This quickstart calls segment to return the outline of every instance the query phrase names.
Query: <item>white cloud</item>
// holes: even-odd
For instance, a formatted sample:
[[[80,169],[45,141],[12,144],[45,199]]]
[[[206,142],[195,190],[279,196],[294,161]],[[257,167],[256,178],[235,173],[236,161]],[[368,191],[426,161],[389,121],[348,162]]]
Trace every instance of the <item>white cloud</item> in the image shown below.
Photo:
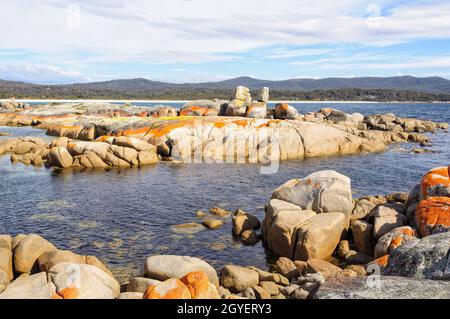
[[[367,7],[374,0],[324,0],[282,0],[272,1],[250,0],[171,0],[159,1],[137,0],[44,0],[40,1],[22,0],[18,1],[1,1],[2,25],[7,27],[0,28],[0,55],[2,50],[25,50],[35,55],[27,61],[22,57],[16,63],[39,65],[48,70],[48,65],[57,66],[61,70],[88,74],[96,65],[109,63],[180,64],[239,61],[246,52],[262,52],[261,56],[276,59],[328,55],[317,63],[333,63],[335,50],[314,48],[289,50],[289,47],[351,45],[382,46],[423,39],[450,39],[450,3],[433,1],[426,3],[412,4],[408,1],[396,6],[391,1],[377,0],[382,9],[386,4],[393,8],[381,17],[377,28],[371,28],[367,18]],[[81,14],[79,28],[71,28],[67,20],[73,18],[67,7],[75,2],[80,6]],[[397,64],[386,61],[386,68],[393,67]],[[287,48],[275,49],[271,52],[263,48]],[[66,79],[78,76],[69,74]]]
[[[29,82],[32,78],[34,83],[44,84],[61,83],[87,82],[92,80],[91,78],[87,77],[76,71],[65,70],[54,66],[38,66],[27,64],[5,63],[0,63],[0,78],[18,81]]]

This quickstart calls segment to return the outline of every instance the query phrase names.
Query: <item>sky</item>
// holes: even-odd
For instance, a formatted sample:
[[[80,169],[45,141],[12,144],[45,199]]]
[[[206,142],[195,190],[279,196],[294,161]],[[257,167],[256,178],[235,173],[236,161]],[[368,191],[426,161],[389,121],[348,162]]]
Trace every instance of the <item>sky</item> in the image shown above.
[[[410,75],[423,77],[438,76],[450,79],[450,1],[382,0],[207,0],[71,0],[0,0],[0,79],[47,84],[60,84],[128,78],[143,78],[174,83],[216,81],[242,76],[271,80],[306,78]]]

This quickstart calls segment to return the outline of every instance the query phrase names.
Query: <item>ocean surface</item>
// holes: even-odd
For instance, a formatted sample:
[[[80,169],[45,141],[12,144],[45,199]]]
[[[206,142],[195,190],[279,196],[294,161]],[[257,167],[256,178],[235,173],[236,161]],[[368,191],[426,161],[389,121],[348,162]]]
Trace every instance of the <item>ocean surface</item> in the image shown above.
[[[273,190],[291,178],[302,178],[316,171],[332,169],[351,177],[354,198],[370,194],[387,194],[398,191],[409,191],[430,168],[450,164],[450,133],[431,134],[433,153],[414,154],[410,151],[418,145],[408,143],[391,146],[387,153],[315,159],[282,163],[278,173],[271,175],[260,175],[260,166],[249,164],[176,164],[164,162],[152,167],[133,169],[86,172],[64,171],[12,164],[8,155],[0,156],[0,234],[38,233],[62,249],[68,249],[77,253],[96,256],[108,264],[120,281],[142,273],[145,257],[156,254],[171,254],[195,256],[205,259],[218,269],[225,264],[255,265],[265,269],[270,258],[260,243],[254,247],[244,246],[232,238],[230,218],[220,230],[203,230],[196,233],[188,233],[174,229],[174,225],[201,221],[194,216],[197,210],[207,211],[211,206],[218,206],[232,210],[239,208],[254,214],[262,220],[265,206]],[[359,112],[367,114],[392,112],[403,117],[412,117],[450,123],[450,104],[325,104],[293,104],[303,113],[330,106],[349,112]],[[43,131],[27,127],[23,128],[0,127],[0,132],[7,132],[14,136],[45,136]],[[139,104],[150,107],[155,103]]]

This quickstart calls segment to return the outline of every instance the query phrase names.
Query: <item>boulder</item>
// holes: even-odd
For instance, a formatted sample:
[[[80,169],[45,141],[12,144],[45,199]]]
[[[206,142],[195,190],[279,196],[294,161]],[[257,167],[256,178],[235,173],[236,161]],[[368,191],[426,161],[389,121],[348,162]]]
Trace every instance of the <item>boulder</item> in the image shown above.
[[[75,168],[107,168],[108,166],[97,154],[91,151],[88,151],[81,155],[79,155],[74,157],[73,165],[71,165]]]
[[[384,275],[393,276],[400,276],[426,279],[445,280],[450,280],[450,233],[443,233],[434,235],[419,239],[414,239],[407,242],[391,252],[388,263],[384,271]]]
[[[334,277],[339,276],[342,271],[342,269],[330,263],[323,260],[312,258],[307,261],[308,269],[309,273],[321,273],[325,279],[326,280],[327,280]]]
[[[378,239],[378,238],[396,228],[403,226],[406,221],[406,215],[400,214],[395,210],[386,206],[377,206],[372,213],[374,220],[373,236]]]
[[[251,102],[247,107],[245,115],[248,118],[252,118],[263,119],[267,117],[267,103],[263,102]]]
[[[342,240],[339,244],[337,249],[338,255],[339,257],[344,258],[350,250],[349,242],[346,240]]]
[[[237,116],[244,117],[246,113],[247,109],[247,103],[244,101],[236,99],[234,99],[228,103],[226,110],[226,115],[229,116]]]
[[[256,267],[251,266],[249,267],[245,267],[251,270],[256,271],[259,276],[259,281],[270,281],[282,286],[286,286],[289,285],[289,279],[282,275],[277,273],[273,273],[261,270]]]
[[[221,217],[227,217],[231,215],[231,212],[227,210],[217,207],[213,207],[209,209],[209,212],[214,215]]]
[[[353,221],[351,224],[351,230],[353,235],[355,246],[357,251],[361,252],[369,256],[373,255],[373,225],[367,222],[363,221]]]
[[[401,245],[409,241],[416,239],[415,232],[412,228],[408,226],[403,226],[405,227],[400,227],[395,229],[384,235],[379,239],[375,247],[374,254],[374,258],[379,258],[389,254]]]
[[[260,282],[259,285],[261,287],[266,291],[272,296],[277,295],[280,293],[280,288],[282,288],[283,287],[276,284],[274,282],[266,281],[262,281],[264,282]]]
[[[349,219],[352,211],[354,207],[352,199],[351,184],[350,178],[347,177],[334,171],[329,170],[325,171],[316,172],[303,179],[295,179],[289,181],[275,190],[272,195],[272,199],[280,199],[299,206],[303,209],[313,210],[318,213],[339,212],[343,213]]]
[[[217,274],[213,267],[201,259],[187,256],[163,255],[150,256],[146,259],[144,272],[146,277],[159,280],[165,280],[171,278],[176,278],[180,279],[188,273],[196,271],[204,271],[208,276],[210,282],[217,286],[219,281],[218,280]]]
[[[16,273],[28,273],[37,271],[39,267],[38,260],[39,256],[45,252],[56,251],[57,249],[55,246],[40,236],[35,234],[30,234],[21,240],[14,250],[14,265]]]
[[[290,279],[294,277],[298,277],[299,276],[299,272],[296,265],[294,263],[291,259],[284,257],[280,257],[276,262],[274,266],[277,272]]]
[[[342,235],[348,226],[348,221],[345,215],[341,213],[329,213],[325,214],[319,214],[312,217],[306,222],[298,226],[297,235],[297,241],[295,251],[295,259],[307,261],[311,258],[323,259],[326,260],[330,258],[340,241]]]
[[[281,211],[277,213],[269,229],[266,230],[265,243],[266,241],[268,247],[275,255],[289,258],[293,258],[297,240],[297,229],[317,214],[310,210],[301,210],[299,211]]]
[[[399,277],[372,277],[371,275],[370,279],[361,277],[347,278],[340,277],[328,281],[322,285],[314,296],[315,299],[450,299],[450,283],[441,281],[428,280]]]
[[[234,94],[234,98],[238,100],[246,101],[247,102],[251,102],[251,96],[250,91],[247,87],[241,86],[237,86],[235,89]]]
[[[262,287],[260,286],[256,286],[252,288],[255,293],[256,300],[257,299],[271,299],[271,294],[266,290]]]
[[[0,269],[0,293],[2,293],[6,287],[7,286],[8,286],[10,282],[9,275],[4,271]]]
[[[421,193],[424,198],[429,197],[440,197],[444,196],[446,197],[450,197],[450,166],[448,167],[442,167],[436,168],[432,170],[425,174],[421,181]]]
[[[72,166],[73,162],[73,158],[66,148],[59,147],[55,147],[50,150],[49,155],[50,160],[53,165],[61,168],[68,168]]]
[[[274,219],[280,211],[288,211],[301,212],[302,208],[298,206],[288,202],[276,199],[271,199],[265,207],[265,217],[262,224],[262,231],[263,237],[266,237],[268,231],[271,227]]]
[[[140,277],[130,278],[128,285],[127,286],[127,292],[134,292],[145,293],[150,286],[153,286],[158,284],[162,281],[146,278]]]
[[[114,138],[113,143],[115,145],[134,149],[138,152],[147,152],[154,153],[156,152],[156,148],[155,146],[144,141],[140,139],[129,137],[122,136],[120,137]]]
[[[191,294],[188,288],[185,284],[178,279],[173,278],[165,280],[165,281],[153,286],[150,286],[144,294],[143,299],[191,299]]]
[[[104,271],[113,277],[112,273],[110,271],[97,257],[93,256],[84,256],[76,254],[70,251],[64,250],[58,250],[54,251],[49,251],[45,252],[39,256],[38,261],[40,270],[48,272],[54,266],[61,263],[67,263],[67,262],[83,264],[88,264],[96,267]]]
[[[241,210],[237,210],[232,218],[233,228],[233,233],[235,236],[239,236],[245,231],[251,229],[255,230],[260,228],[261,227],[261,223],[260,222],[256,217]]]
[[[269,92],[269,88],[267,87],[263,87],[259,92],[259,94],[257,96],[257,100],[261,102],[269,102],[269,97],[270,99]]]
[[[252,229],[248,229],[243,232],[242,233],[240,236],[243,243],[243,244],[248,245],[255,245],[260,241],[261,237]]]
[[[139,151],[137,158],[138,160],[139,166],[143,166],[147,165],[156,164],[158,161],[158,157],[156,152]]]
[[[144,294],[140,292],[124,292],[119,295],[117,299],[134,300],[142,300]]]
[[[68,262],[58,264],[52,267],[49,272],[49,277],[55,285],[57,290],[57,293],[65,299],[114,299],[118,297],[120,293],[120,285],[115,278],[97,267],[91,265]]]
[[[275,105],[275,118],[280,119],[296,119],[297,115],[298,117],[298,112],[294,107],[289,105],[289,104],[280,103]]]
[[[203,221],[202,224],[204,226],[207,228],[212,229],[216,229],[220,228],[224,224],[222,220],[216,219],[207,219]]]
[[[206,273],[202,271],[198,271],[196,272],[192,272],[185,275],[180,281],[184,283],[187,288],[189,289],[192,299],[221,299],[218,292],[216,286],[210,283],[208,277]]]
[[[371,213],[372,211],[376,206],[376,204],[367,199],[361,199],[357,201],[356,200],[356,204],[352,212],[350,219],[353,220],[358,220],[363,219]]]
[[[220,284],[224,287],[230,289],[231,291],[238,292],[245,290],[247,288],[252,288],[258,285],[259,281],[259,274],[255,270],[239,266],[233,265],[226,265],[222,270],[220,280]]]
[[[415,220],[419,230],[420,236],[427,236],[439,233],[446,232],[450,232],[450,197],[433,197],[421,200],[416,209],[416,213]]]
[[[7,275],[8,281],[8,282],[12,280],[13,278],[13,261],[12,244],[12,240],[11,236],[7,235],[0,235],[0,271],[2,271]]]
[[[51,282],[47,280],[47,275],[45,272],[41,272],[33,275],[24,274],[20,276],[6,287],[6,289],[0,295],[0,299],[50,299],[56,294],[56,290],[55,285]]]

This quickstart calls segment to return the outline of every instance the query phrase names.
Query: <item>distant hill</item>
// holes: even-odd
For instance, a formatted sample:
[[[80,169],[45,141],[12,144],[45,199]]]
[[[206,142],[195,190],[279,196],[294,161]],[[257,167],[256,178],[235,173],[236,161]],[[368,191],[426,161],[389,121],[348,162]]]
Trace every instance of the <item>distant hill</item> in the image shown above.
[[[411,100],[426,101],[450,101],[450,81],[439,77],[431,77],[421,78],[410,76],[401,76],[399,77],[385,77],[334,78],[314,79],[296,79],[275,81],[255,79],[250,77],[240,77],[219,82],[189,83],[178,84],[153,81],[141,78],[116,80],[101,82],[84,83],[64,85],[44,85],[0,80],[0,98],[9,98],[13,96],[17,98],[68,99],[86,99],[90,98],[107,99],[174,99],[219,98],[228,98],[237,85],[243,85],[255,90],[265,86],[271,88],[272,98],[301,99],[313,99],[326,100],[330,99],[373,100],[389,101],[394,100],[407,101]]]

